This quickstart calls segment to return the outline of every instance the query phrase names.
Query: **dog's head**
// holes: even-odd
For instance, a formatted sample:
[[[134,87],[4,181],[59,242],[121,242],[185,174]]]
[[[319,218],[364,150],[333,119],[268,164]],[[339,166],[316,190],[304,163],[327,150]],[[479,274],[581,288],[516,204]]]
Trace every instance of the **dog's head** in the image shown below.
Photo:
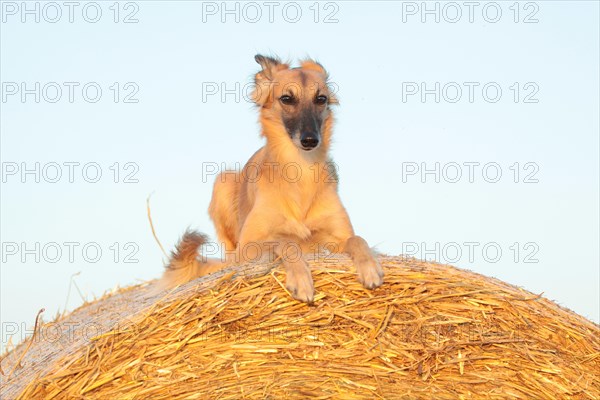
[[[252,97],[261,110],[261,121],[264,134],[269,142],[275,143],[290,142],[303,151],[310,152],[319,149],[326,150],[329,145],[333,117],[330,107],[338,101],[327,85],[328,74],[320,64],[312,60],[304,60],[299,67],[293,68],[277,59],[256,54],[255,60],[263,68],[255,76],[255,90]]]

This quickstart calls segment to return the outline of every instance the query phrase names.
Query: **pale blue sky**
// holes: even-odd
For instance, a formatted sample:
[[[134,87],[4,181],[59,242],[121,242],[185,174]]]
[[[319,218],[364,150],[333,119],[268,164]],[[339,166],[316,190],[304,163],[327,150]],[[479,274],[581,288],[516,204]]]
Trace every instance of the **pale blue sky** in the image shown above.
[[[1,235],[4,248],[0,274],[2,341],[6,342],[7,322],[31,325],[39,308],[46,307],[46,320],[65,305],[70,278],[75,272],[77,285],[90,297],[110,289],[161,276],[163,256],[154,242],[146,219],[145,198],[153,191],[152,206],[157,233],[168,250],[187,226],[195,227],[215,237],[207,212],[213,180],[202,181],[202,163],[243,163],[260,145],[256,110],[249,102],[213,96],[202,102],[203,82],[246,85],[258,68],[252,57],[257,53],[273,53],[285,58],[316,57],[330,72],[340,96],[332,154],[339,167],[341,196],[359,233],[384,253],[399,254],[410,249],[417,256],[451,262],[458,247],[464,255],[453,264],[538,292],[595,321],[599,321],[599,68],[598,2],[539,1],[519,4],[519,23],[514,23],[514,2],[497,2],[503,14],[495,24],[485,20],[495,17],[495,6],[482,1],[469,22],[465,5],[459,23],[449,23],[455,12],[440,2],[440,23],[432,15],[409,14],[422,4],[365,1],[320,3],[316,24],[313,2],[297,3],[303,14],[295,24],[295,6],[281,1],[269,23],[267,6],[258,1],[264,16],[253,24],[254,10],[240,8],[240,23],[234,21],[235,15],[204,15],[202,2],[141,1],[120,10],[119,20],[133,11],[139,23],[115,23],[112,2],[99,3],[103,13],[98,23],[87,23],[78,7],[70,24],[66,7],[59,22],[49,23],[56,13],[40,4],[40,23],[3,3],[0,64],[4,95],[1,105],[1,155],[5,173],[16,163],[33,167],[37,161],[53,178],[52,162],[63,165],[59,183],[33,182],[33,176],[7,175],[2,185]],[[103,175],[98,183],[87,183],[76,166],[73,184],[68,181],[66,162],[98,163]],[[423,82],[431,89],[438,82],[449,89],[437,104],[431,94],[422,102],[419,95],[407,96],[406,89]],[[431,168],[438,162],[449,174],[437,184],[431,175],[402,177],[402,171],[415,165]],[[24,81],[30,90],[39,81],[41,101],[7,94]],[[503,173],[499,183],[489,183],[481,176],[481,165],[496,162]],[[472,184],[465,175],[458,183],[450,183],[456,162],[466,175],[468,162],[479,162]],[[85,260],[80,250],[86,243],[98,243],[103,255],[96,264]],[[103,91],[96,104],[82,99],[81,87],[95,81]],[[48,250],[37,263],[32,254],[22,263],[22,243],[31,248],[38,242]],[[485,101],[480,88],[489,82],[503,91],[498,102]],[[113,102],[115,81],[123,97],[137,84],[136,103]],[[56,104],[44,100],[56,96],[49,82],[58,82],[64,94]],[[121,183],[133,167],[124,167],[129,162],[140,168],[134,175],[139,183]],[[483,247],[503,250],[497,263],[481,252]],[[54,241],[64,253],[56,263],[51,262]],[[71,104],[65,82],[78,82]],[[67,307],[77,307],[82,301],[73,290]],[[472,103],[464,82],[477,82]],[[65,242],[78,242],[72,263]],[[457,85],[464,91],[458,103],[450,101]],[[537,103],[524,103],[524,96],[536,90]],[[538,183],[523,183],[526,174],[534,171]],[[119,183],[114,183],[114,162],[120,163]],[[519,162],[519,183],[514,183],[514,163]],[[122,262],[132,250],[138,263]],[[475,246],[474,259],[469,261],[468,246]],[[538,23],[522,23],[529,13]],[[218,2],[204,4],[205,10],[222,5]],[[332,12],[335,23],[322,22]],[[531,252],[536,263],[524,262]],[[14,256],[11,242],[19,246]],[[518,85],[519,102],[513,98]]]

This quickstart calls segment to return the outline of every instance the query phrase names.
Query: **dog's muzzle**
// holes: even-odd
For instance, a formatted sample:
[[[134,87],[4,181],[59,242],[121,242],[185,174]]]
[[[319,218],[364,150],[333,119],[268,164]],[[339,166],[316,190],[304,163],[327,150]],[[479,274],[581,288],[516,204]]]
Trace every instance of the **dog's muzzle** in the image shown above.
[[[302,144],[302,149],[306,151],[309,151],[317,147],[319,143],[319,139],[318,134],[310,132],[308,133],[302,133],[300,140],[301,146]]]

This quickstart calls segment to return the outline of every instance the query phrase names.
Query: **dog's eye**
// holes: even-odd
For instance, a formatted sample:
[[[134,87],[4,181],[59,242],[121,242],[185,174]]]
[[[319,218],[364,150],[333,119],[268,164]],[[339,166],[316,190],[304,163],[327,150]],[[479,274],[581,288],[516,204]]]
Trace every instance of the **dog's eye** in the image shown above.
[[[279,100],[280,100],[282,104],[288,105],[292,105],[295,104],[295,100],[294,97],[288,95],[284,95],[282,96],[281,96]]]
[[[320,95],[316,97],[314,101],[315,103],[316,104],[321,105],[326,104],[328,100],[327,96],[321,95]]]

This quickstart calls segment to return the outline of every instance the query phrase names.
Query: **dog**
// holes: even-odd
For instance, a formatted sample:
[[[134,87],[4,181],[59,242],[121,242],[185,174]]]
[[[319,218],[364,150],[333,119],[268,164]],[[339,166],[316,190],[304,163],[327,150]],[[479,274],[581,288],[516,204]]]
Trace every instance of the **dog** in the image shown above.
[[[341,202],[337,189],[338,181],[336,168],[329,157],[329,151],[334,120],[332,107],[338,104],[335,94],[328,88],[328,74],[321,64],[310,59],[302,61],[299,67],[292,68],[275,57],[256,55],[255,60],[262,68],[255,76],[255,89],[251,96],[260,110],[261,135],[266,138],[266,145],[256,152],[241,171],[223,171],[216,179],[209,208],[209,214],[215,226],[218,238],[226,250],[226,260],[199,259],[198,248],[208,240],[204,235],[190,230],[185,233],[173,253],[162,280],[164,287],[173,287],[237,262],[261,259],[265,254],[280,258],[286,270],[286,288],[295,299],[309,303],[314,299],[313,279],[304,255],[309,251],[327,250],[333,253],[347,253],[352,259],[357,271],[358,279],[365,288],[373,289],[382,285],[384,272],[365,240],[355,234],[347,212]]]

